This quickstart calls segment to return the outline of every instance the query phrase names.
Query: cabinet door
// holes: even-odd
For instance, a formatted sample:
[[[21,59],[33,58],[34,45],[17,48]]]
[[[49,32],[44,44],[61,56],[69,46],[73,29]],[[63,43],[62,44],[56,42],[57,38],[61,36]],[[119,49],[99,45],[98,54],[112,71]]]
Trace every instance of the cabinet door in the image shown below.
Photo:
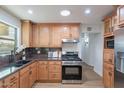
[[[0,84],[0,88],[3,88],[3,81],[1,79]]]
[[[114,87],[114,65],[109,64],[105,63],[104,64],[104,74],[103,72],[104,80],[104,87],[105,87],[109,88]]]
[[[27,47],[33,46],[32,45],[32,23],[29,21],[22,21],[22,29],[21,33],[22,39],[22,44],[23,44]]]
[[[62,24],[59,29],[61,32],[62,33],[61,38],[64,39],[69,39],[70,37],[70,26],[67,24],[63,25],[65,24]]]
[[[51,28],[50,30],[50,25],[46,24],[39,24],[39,43],[40,47],[49,47],[49,40],[50,32]]]
[[[122,6],[118,7],[117,12],[118,20],[119,26],[124,26],[124,5],[120,5]]]
[[[72,26],[71,24],[71,29],[70,34],[71,32],[71,38],[74,39],[79,39],[79,24],[73,24]]]
[[[11,75],[4,79],[4,87],[7,88],[19,88],[19,73],[18,72]]]
[[[39,61],[38,70],[38,76],[39,80],[48,80],[48,64],[40,64],[40,63]],[[41,61],[41,63],[42,63],[42,62]]]
[[[106,18],[104,22],[104,32],[105,30],[104,35],[108,35],[112,33],[111,27],[112,27],[111,21],[111,17],[107,18]]]
[[[51,34],[50,46],[53,47],[61,47],[62,39],[61,35],[62,35],[61,27],[58,25],[53,25],[52,29]]]
[[[39,39],[40,41],[39,36],[39,28],[38,24],[33,24],[33,42],[32,46],[35,47],[39,47],[40,46],[39,43]]]
[[[35,65],[30,68],[29,77],[29,85],[31,88],[34,83],[35,83],[36,79],[36,74],[37,76],[36,69],[36,64],[33,64]]]
[[[114,64],[114,50],[112,49],[104,49],[104,62],[107,63]]]
[[[29,88],[29,71],[26,72],[21,75],[20,76],[20,88]]]
[[[26,67],[21,70],[20,71],[20,88],[29,88],[30,87],[29,84],[29,66]]]

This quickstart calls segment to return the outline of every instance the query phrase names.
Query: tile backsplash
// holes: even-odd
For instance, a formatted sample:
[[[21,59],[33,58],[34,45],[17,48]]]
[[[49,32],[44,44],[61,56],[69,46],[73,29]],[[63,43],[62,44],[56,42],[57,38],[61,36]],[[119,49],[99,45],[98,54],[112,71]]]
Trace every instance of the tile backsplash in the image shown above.
[[[42,57],[48,57],[48,52],[52,51],[51,52],[57,51],[61,51],[63,49],[59,48],[27,48],[25,49],[19,53],[15,55],[15,58],[14,55],[12,55],[0,56],[0,68],[1,68],[10,64],[10,63],[14,63],[15,61],[14,60],[18,61],[17,60],[27,59],[29,58],[33,58],[37,57],[35,58]]]

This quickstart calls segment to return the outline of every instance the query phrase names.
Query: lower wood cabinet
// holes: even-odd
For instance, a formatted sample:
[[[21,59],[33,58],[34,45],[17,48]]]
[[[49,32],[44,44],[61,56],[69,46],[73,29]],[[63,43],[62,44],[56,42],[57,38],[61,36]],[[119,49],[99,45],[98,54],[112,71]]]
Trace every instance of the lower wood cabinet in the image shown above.
[[[0,88],[3,88],[3,80],[1,80],[0,83]]]
[[[32,87],[35,82],[37,79],[37,67],[36,63],[34,63],[30,65],[29,70],[29,87]]]
[[[45,81],[52,81],[57,80],[58,81],[59,80],[60,82],[61,78],[61,62],[59,61],[39,61],[38,64],[38,80]]]
[[[110,88],[114,87],[114,65],[106,63],[104,63],[104,74],[103,72],[104,78],[103,77],[104,80],[104,87]]]
[[[49,80],[61,80],[61,62],[57,61],[50,61],[49,64]]]
[[[32,63],[32,64],[26,67],[21,70],[20,71],[20,88],[28,88],[32,87],[32,86],[36,80],[36,63]]]
[[[48,62],[46,61],[39,61],[38,64],[38,80],[48,80]]]
[[[21,70],[20,71],[20,88],[29,88],[29,66],[26,67]]]
[[[13,74],[4,79],[3,83],[4,81],[4,83],[3,87],[6,88],[19,88],[19,73],[17,72]]]

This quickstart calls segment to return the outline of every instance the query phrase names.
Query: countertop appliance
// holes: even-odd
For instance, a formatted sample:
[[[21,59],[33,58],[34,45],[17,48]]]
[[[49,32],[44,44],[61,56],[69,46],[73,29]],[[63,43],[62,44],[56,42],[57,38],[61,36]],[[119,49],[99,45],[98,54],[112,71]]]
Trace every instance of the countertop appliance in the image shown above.
[[[78,52],[67,52],[63,54],[62,57],[62,83],[82,83],[82,61],[78,56]]]
[[[120,29],[114,32],[114,36],[115,40],[114,44],[115,58],[115,65],[114,63],[115,67],[114,78],[115,79],[114,82],[114,86],[119,88],[122,87],[123,89],[124,85],[124,28],[123,28],[121,29]]]

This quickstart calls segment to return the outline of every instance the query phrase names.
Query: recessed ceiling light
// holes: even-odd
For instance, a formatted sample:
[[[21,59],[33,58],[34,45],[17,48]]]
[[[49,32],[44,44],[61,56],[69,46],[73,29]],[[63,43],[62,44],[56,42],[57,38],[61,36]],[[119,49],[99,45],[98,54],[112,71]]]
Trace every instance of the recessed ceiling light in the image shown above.
[[[91,10],[89,9],[87,9],[83,12],[86,14],[90,14],[91,12]]]
[[[28,11],[29,14],[33,14],[33,11],[32,10],[28,10]]]
[[[62,10],[61,12],[60,10],[60,14],[63,16],[68,16],[72,13],[68,10]]]

